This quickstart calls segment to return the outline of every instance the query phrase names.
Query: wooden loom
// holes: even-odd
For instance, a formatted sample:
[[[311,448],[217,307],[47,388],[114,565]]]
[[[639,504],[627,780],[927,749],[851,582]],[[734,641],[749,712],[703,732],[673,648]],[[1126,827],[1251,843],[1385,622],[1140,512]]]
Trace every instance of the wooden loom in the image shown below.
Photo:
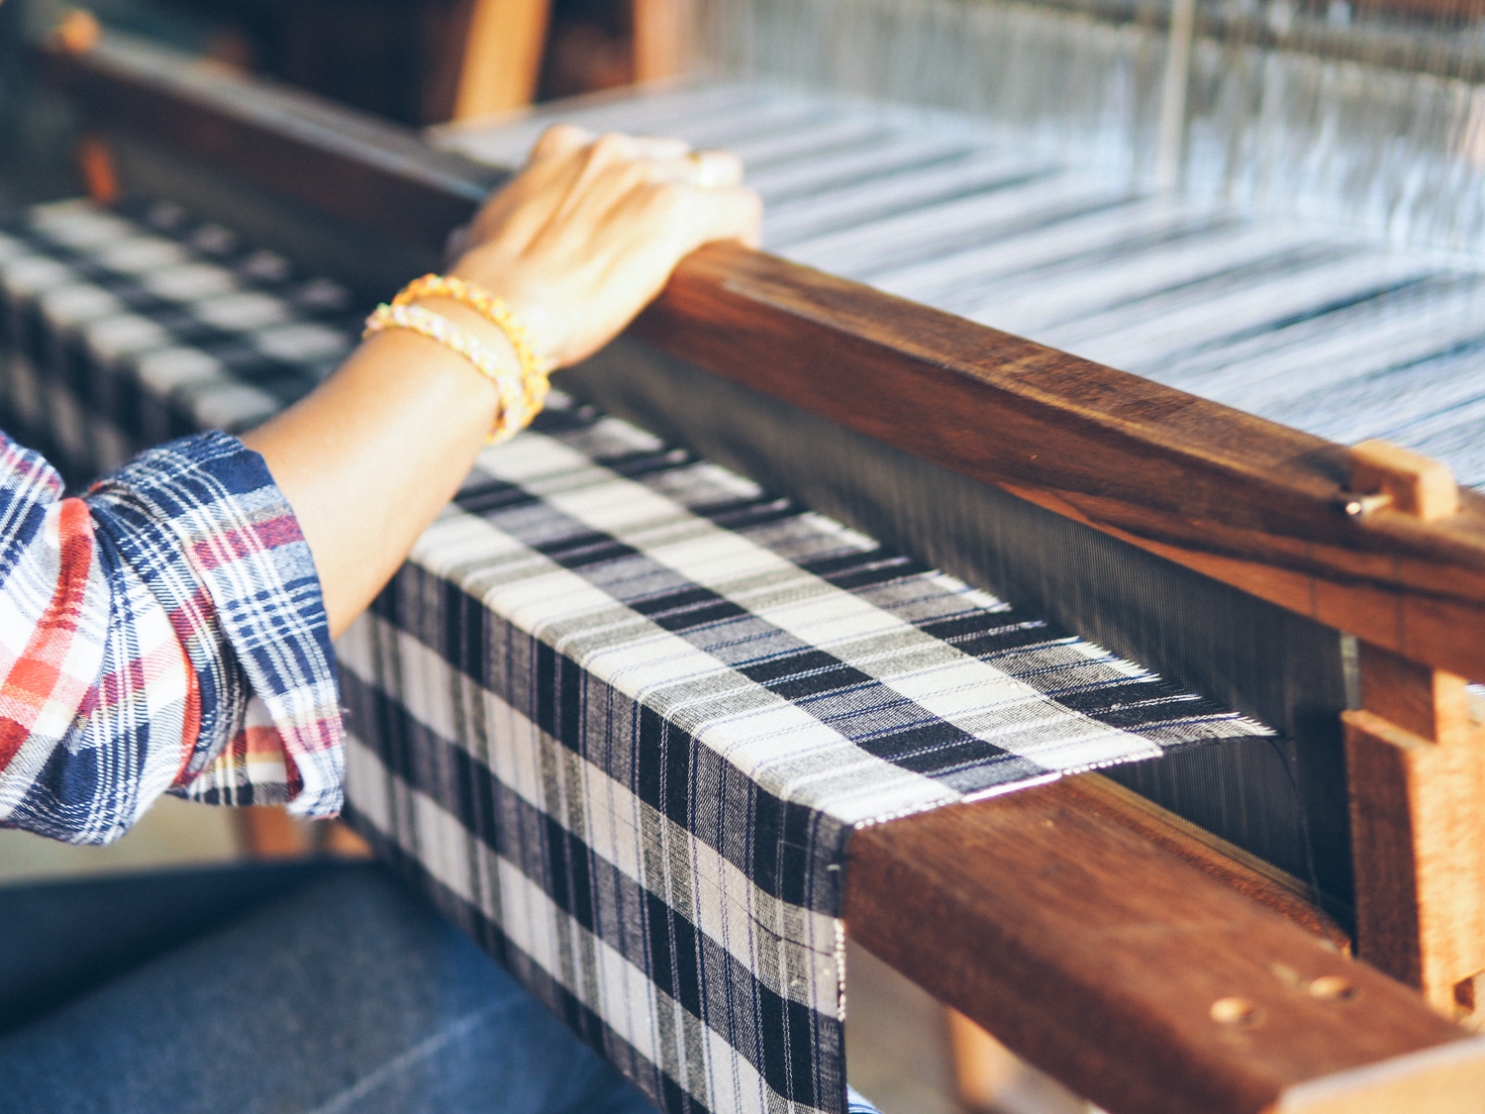
[[[1485,739],[1465,708],[1464,678],[1485,678],[1485,497],[1457,488],[1442,465],[1383,444],[1345,447],[754,251],[717,245],[694,254],[631,332],[640,341],[814,414],[936,463],[1362,640],[1362,707],[1345,715],[1357,897],[1356,962],[1345,957],[1346,935],[1253,859],[1095,776],[868,828],[855,835],[845,912],[857,941],[1005,1040],[1014,1051],[1115,1114],[1158,1112],[1485,1110],[1485,1047],[1454,1022],[1479,1022],[1485,1007]],[[54,54],[51,69],[85,108],[125,186],[179,199],[309,263],[389,286],[436,263],[449,231],[465,221],[498,175],[391,127],[108,37],[90,50]],[[376,252],[357,244],[378,232]]]

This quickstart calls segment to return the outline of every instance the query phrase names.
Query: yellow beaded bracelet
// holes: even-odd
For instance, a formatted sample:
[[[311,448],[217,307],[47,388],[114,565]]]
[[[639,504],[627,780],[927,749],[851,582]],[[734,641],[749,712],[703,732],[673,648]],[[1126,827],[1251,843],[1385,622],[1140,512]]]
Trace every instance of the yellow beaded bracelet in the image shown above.
[[[421,298],[442,297],[459,303],[479,313],[503,332],[514,350],[521,367],[522,380],[533,415],[540,410],[548,390],[550,366],[536,354],[524,326],[505,301],[474,284],[453,276],[443,276],[429,273],[415,280],[402,289],[393,300],[392,306],[405,306]]]
[[[499,408],[488,439],[491,444],[507,439],[524,428],[540,409],[540,403],[532,405],[524,378],[507,360],[479,339],[470,335],[440,315],[419,306],[381,304],[366,320],[363,338],[391,329],[406,329],[442,344],[466,359],[495,386],[499,401]]]

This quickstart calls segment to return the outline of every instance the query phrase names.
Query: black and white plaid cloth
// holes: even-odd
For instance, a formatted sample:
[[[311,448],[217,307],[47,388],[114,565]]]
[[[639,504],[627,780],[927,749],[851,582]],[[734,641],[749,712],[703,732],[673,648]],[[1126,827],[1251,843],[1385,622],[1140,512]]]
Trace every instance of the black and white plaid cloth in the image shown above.
[[[842,897],[850,833],[859,826],[1214,739],[1268,731],[1018,610],[615,419],[558,396],[530,431],[487,452],[387,590],[337,647],[348,719],[347,786],[351,817],[372,843],[666,1111],[845,1111]],[[343,293],[166,206],[123,216],[77,204],[40,210],[0,235],[4,368],[0,402],[77,476],[184,426],[246,427],[310,388],[354,340]]]

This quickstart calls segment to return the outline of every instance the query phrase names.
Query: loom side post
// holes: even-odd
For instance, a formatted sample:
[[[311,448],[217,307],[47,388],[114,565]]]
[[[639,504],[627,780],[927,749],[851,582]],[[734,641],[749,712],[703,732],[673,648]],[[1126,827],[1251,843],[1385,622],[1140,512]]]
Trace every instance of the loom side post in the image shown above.
[[[1485,1016],[1474,992],[1476,979],[1485,969],[1485,857],[1464,849],[1485,847],[1485,819],[1479,804],[1485,797],[1485,733],[1469,722],[1463,678],[1430,669],[1370,644],[1362,645],[1363,710],[1344,713],[1356,894],[1358,955],[1387,973],[1422,990],[1431,1005],[1446,1016],[1477,1026]]]
[[[1485,847],[1485,730],[1472,723],[1464,679],[1369,643],[1361,644],[1362,709],[1344,713],[1356,897],[1358,954],[1372,964],[1421,990],[1434,1009],[1475,1029],[1485,1023],[1485,1004],[1476,993],[1485,972],[1485,856],[1464,849]],[[1375,440],[1352,449],[1351,489],[1364,498],[1383,498],[1393,510],[1429,521],[1457,512],[1457,489],[1446,465]]]

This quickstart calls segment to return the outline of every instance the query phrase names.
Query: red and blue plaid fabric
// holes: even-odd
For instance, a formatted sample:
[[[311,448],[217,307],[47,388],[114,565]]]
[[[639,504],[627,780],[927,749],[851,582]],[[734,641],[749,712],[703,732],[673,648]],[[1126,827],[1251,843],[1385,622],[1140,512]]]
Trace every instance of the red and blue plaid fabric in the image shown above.
[[[160,794],[167,792],[204,801],[235,804],[286,802],[301,816],[333,815],[341,807],[342,729],[326,619],[312,559],[293,514],[258,455],[225,433],[202,433],[146,452],[92,487],[84,498],[64,498],[59,474],[41,457],[0,434],[0,826],[24,828],[70,842],[101,843],[121,835]]]

